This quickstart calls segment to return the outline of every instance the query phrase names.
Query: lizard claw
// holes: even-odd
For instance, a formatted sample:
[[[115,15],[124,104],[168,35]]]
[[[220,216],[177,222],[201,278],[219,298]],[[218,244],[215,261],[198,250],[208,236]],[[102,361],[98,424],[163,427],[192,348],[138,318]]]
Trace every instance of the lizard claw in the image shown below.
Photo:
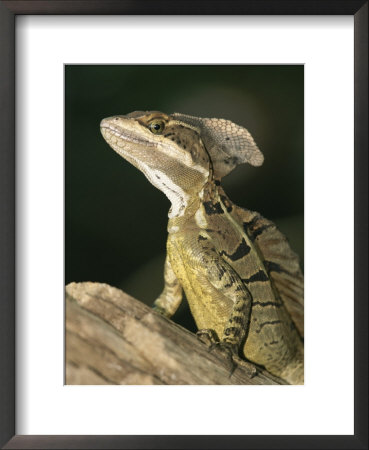
[[[241,366],[246,369],[250,378],[253,378],[258,375],[259,371],[257,367],[252,363],[247,360],[238,358],[238,360],[237,362],[239,366]]]
[[[217,353],[222,356],[222,361],[226,360],[225,366],[229,371],[229,377],[231,377],[238,366],[241,366],[247,370],[251,379],[258,374],[258,371],[254,364],[240,357],[237,345],[230,343],[226,341],[220,341],[215,331],[211,329],[202,329],[198,330],[196,334],[198,339],[208,347],[209,352],[213,352]]]
[[[225,356],[228,361],[227,367],[229,368],[230,372],[229,376],[230,378],[238,366],[244,368],[247,372],[250,378],[254,378],[259,373],[257,367],[252,363],[243,357],[241,358],[238,353],[238,349],[235,344],[231,344],[227,342],[220,342],[218,347]]]
[[[235,370],[237,366],[237,364],[234,359],[238,353],[237,346],[224,341],[219,341],[218,337],[215,331],[211,329],[200,329],[196,334],[198,339],[208,347],[209,352],[214,352],[221,356],[222,361],[226,361],[226,366],[230,373],[229,376],[231,376]]]
[[[160,315],[164,316],[165,317],[169,317],[169,316],[166,310],[163,308],[154,304],[151,309]]]
[[[236,369],[238,364],[237,365],[236,359],[239,359],[238,356],[237,346],[224,341],[220,341],[222,342],[218,342],[211,344],[210,351],[216,350],[215,351],[222,356],[222,360],[225,361],[225,365],[229,372],[229,376],[230,378]]]
[[[209,348],[209,351],[211,351],[213,346],[220,342],[217,335],[215,331],[211,329],[199,329],[196,334],[197,338]]]

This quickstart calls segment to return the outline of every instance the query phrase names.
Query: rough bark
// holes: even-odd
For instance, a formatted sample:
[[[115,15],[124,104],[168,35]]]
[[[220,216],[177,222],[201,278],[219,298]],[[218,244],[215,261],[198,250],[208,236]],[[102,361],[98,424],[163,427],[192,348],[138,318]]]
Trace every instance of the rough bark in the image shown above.
[[[113,384],[157,385],[164,384],[194,384],[198,385],[217,384],[245,384],[252,385],[275,384],[287,384],[267,372],[239,359],[235,369],[231,374],[229,357],[217,349],[211,350],[192,333],[168,319],[157,314],[144,304],[136,300],[120,290],[106,284],[86,282],[84,283],[72,283],[66,286],[66,384],[88,385]]]

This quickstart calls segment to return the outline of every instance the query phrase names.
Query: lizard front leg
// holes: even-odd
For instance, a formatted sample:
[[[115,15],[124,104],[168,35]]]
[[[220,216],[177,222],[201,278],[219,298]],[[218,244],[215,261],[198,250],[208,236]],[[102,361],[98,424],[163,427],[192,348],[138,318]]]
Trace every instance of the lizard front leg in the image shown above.
[[[167,256],[165,261],[164,270],[164,288],[160,296],[154,301],[153,309],[157,312],[167,317],[171,317],[175,313],[179,306],[183,298],[183,291],[182,287],[173,270],[170,263],[168,256]]]
[[[195,249],[193,243],[187,248],[193,248],[189,255],[192,255],[192,263],[199,272],[199,279],[209,283],[212,290],[215,289],[216,295],[220,301],[225,298],[227,303],[231,305],[229,309],[223,312],[225,316],[222,321],[224,326],[219,336],[221,345],[230,349],[234,354],[238,354],[240,348],[243,343],[249,328],[252,304],[252,297],[249,291],[236,272],[224,259],[214,246],[211,240],[207,237],[200,235],[197,240]],[[200,330],[200,335],[207,332],[204,330]],[[214,335],[214,332],[209,332],[209,338],[212,339],[210,335]]]

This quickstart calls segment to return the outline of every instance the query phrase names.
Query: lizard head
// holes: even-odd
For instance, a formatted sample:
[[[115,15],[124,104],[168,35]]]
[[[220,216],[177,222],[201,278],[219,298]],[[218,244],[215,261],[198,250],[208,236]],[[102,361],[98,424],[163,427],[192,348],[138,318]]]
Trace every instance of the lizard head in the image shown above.
[[[103,119],[100,125],[103,137],[114,150],[129,162],[142,171],[151,183],[165,193],[172,203],[171,216],[177,215],[184,210],[189,199],[199,193],[207,181],[213,177],[219,179],[228,173],[238,164],[247,162],[253,165],[261,165],[263,161],[263,156],[250,135],[246,129],[224,119],[203,119],[176,113],[169,115],[156,111],[136,111],[123,116],[115,116]]]
[[[196,131],[163,113],[155,111],[143,112],[137,111],[127,115],[110,117],[102,120],[100,126],[103,137],[112,148],[121,156],[145,174],[149,181],[156,187],[163,191],[172,203],[170,217],[181,214],[192,197],[197,195],[209,178],[211,167],[209,156],[205,149],[200,137]]]

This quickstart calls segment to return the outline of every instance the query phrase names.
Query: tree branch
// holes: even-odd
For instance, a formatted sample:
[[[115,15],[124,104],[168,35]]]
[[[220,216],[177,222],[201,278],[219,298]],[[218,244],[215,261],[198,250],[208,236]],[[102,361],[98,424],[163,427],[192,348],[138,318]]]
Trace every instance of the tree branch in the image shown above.
[[[258,367],[255,375],[255,366],[239,360],[235,369],[231,375],[229,361],[217,348],[210,352],[206,345],[199,341],[195,335],[168,319],[157,314],[147,306],[118,289],[105,284],[87,282],[83,283],[72,283],[66,286],[66,384],[172,384],[176,385],[189,384],[203,385],[212,384],[248,384],[252,385],[271,384],[287,384]]]

